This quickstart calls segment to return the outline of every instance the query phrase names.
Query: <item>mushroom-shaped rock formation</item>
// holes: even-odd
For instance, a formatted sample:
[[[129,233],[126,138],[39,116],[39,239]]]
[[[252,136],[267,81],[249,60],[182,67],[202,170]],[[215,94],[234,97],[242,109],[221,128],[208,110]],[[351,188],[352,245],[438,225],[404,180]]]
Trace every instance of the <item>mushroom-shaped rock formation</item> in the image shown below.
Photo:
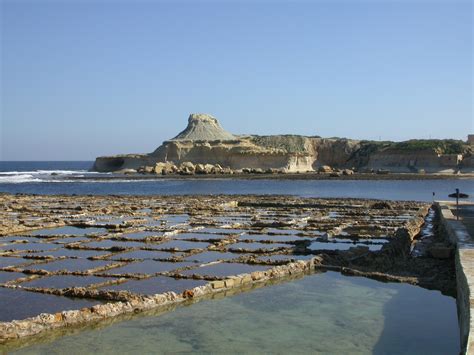
[[[223,129],[217,119],[209,114],[193,113],[188,117],[188,125],[185,130],[184,130],[170,141],[200,141],[235,140],[236,137]]]
[[[166,141],[150,154],[130,154],[96,158],[93,170],[102,172],[119,171],[126,173],[136,170],[158,173],[163,170],[177,173],[171,167],[189,163],[219,167],[215,169],[198,167],[198,171],[206,170],[222,171],[241,170],[296,172],[313,171],[325,165],[330,166],[328,170],[350,168],[377,170],[381,169],[397,172],[411,172],[421,170],[428,172],[450,172],[462,169],[467,172],[473,171],[473,150],[465,144],[461,147],[464,151],[449,153],[457,143],[447,140],[413,141],[382,144],[375,142],[333,138],[328,139],[312,136],[290,135],[258,136],[252,135],[242,136],[234,135],[223,129],[216,118],[208,114],[194,113],[189,116],[187,128],[172,139]],[[446,146],[441,154],[435,147]]]
[[[187,128],[173,138],[166,141],[154,151],[148,154],[131,154],[97,158],[94,165],[94,170],[103,172],[110,171],[126,171],[123,169],[139,169],[149,171],[157,171],[161,169],[154,169],[157,163],[171,163],[177,166],[185,162],[204,165],[210,164],[234,170],[253,169],[292,171],[307,171],[314,170],[318,153],[327,157],[327,165],[334,165],[345,162],[356,143],[344,144],[343,154],[326,153],[325,146],[332,147],[332,142],[323,142],[320,138],[290,135],[272,136],[237,136],[225,131],[216,118],[208,114],[198,113],[193,113],[189,115]],[[318,146],[323,146],[320,152],[316,152]]]

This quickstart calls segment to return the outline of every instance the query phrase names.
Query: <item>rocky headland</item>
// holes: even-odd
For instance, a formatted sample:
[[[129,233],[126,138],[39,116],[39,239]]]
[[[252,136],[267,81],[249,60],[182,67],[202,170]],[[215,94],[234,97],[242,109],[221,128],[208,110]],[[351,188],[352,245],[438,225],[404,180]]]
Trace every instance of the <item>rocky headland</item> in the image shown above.
[[[242,174],[319,172],[336,176],[343,175],[351,175],[355,172],[384,174],[391,173],[442,173],[446,174],[474,172],[473,146],[459,140],[413,140],[402,142],[388,142],[356,140],[343,138],[323,138],[316,136],[284,135],[263,136],[251,135],[235,135],[224,130],[216,118],[207,114],[190,114],[186,129],[170,140],[166,141],[153,152],[148,154],[130,154],[100,157],[96,159],[93,170],[103,172],[138,173],[160,175],[178,174],[183,175],[208,174]]]

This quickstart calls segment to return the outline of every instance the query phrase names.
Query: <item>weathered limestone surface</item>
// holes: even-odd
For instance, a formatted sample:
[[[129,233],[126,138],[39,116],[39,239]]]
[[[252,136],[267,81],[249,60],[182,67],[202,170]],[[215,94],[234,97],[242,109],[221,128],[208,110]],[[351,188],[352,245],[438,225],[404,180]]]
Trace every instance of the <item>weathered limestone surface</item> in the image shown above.
[[[236,137],[223,129],[216,118],[207,114],[191,114],[188,119],[188,127],[171,140],[174,141],[188,140],[197,141],[214,141],[218,140],[223,141],[236,139]]]
[[[462,160],[462,154],[453,154],[441,155],[432,150],[423,150],[421,151],[406,152],[394,151],[385,151],[377,152],[371,155],[367,164],[367,168],[374,169],[389,169],[394,172],[398,172],[415,171],[422,168],[427,172],[453,172]]]
[[[432,281],[440,274],[433,261],[420,260],[431,273],[422,275],[418,264],[412,267],[405,262],[410,259],[410,246],[425,220],[429,205],[424,203],[368,200],[302,198],[287,196],[55,196],[0,194],[0,244],[9,246],[0,252],[0,260],[5,262],[0,269],[1,275],[12,274],[12,278],[0,283],[0,290],[11,292],[27,292],[37,297],[52,295],[103,301],[107,303],[77,310],[38,315],[25,319],[0,323],[0,343],[45,332],[50,330],[99,322],[122,315],[175,306],[185,301],[196,300],[221,292],[226,292],[304,273],[314,269],[339,271],[348,275],[364,276],[386,281],[403,282],[436,288]],[[155,277],[166,278],[166,292],[160,289],[160,293],[138,290],[136,284],[142,284]],[[45,227],[66,226],[70,228],[95,228],[77,240],[70,229],[44,230]],[[50,282],[67,277],[74,278],[72,286],[56,286]],[[77,285],[78,278],[89,276],[97,280],[82,286]],[[78,262],[88,263],[89,267],[78,271],[75,267]],[[350,246],[345,250],[333,250],[334,243]],[[187,285],[178,292],[172,284],[183,282]],[[93,256],[76,255],[87,251],[101,251]],[[55,263],[66,261],[61,268],[47,268]],[[114,287],[129,283],[136,285],[126,289]],[[309,248],[314,241],[322,246],[316,249]],[[139,264],[141,268],[133,270],[125,268]],[[371,252],[368,246],[377,246],[381,248]],[[224,267],[225,273],[219,273],[219,266]],[[396,262],[409,266],[399,268]],[[152,251],[155,256],[143,255]],[[387,240],[380,246],[380,238]],[[12,259],[20,263],[9,264]],[[30,282],[43,282],[36,286]],[[399,219],[399,215],[411,217]]]
[[[165,142],[150,154],[131,154],[97,158],[94,165],[94,170],[102,172],[116,171],[131,172],[127,169],[149,169],[151,173],[157,163],[171,163],[177,166],[185,162],[196,164],[211,164],[235,171],[247,169],[277,170],[281,172],[312,172],[325,165],[339,169],[351,168],[371,170],[386,169],[395,172],[454,172],[460,169],[467,172],[472,171],[473,165],[467,153],[465,163],[461,154],[443,154],[435,149],[414,149],[402,150],[390,148],[390,141],[387,146],[372,142],[338,138],[322,138],[314,136],[286,135],[264,136],[249,135],[245,136],[231,134],[223,129],[216,118],[207,114],[190,114],[186,129],[173,138]]]
[[[454,216],[450,208],[454,208],[451,202],[439,202],[438,204],[441,214],[441,222],[447,235],[456,247],[455,259],[456,267],[457,293],[457,298],[458,316],[460,331],[462,353],[467,354],[471,354],[474,350],[474,337],[472,333],[474,328],[474,239],[468,232],[465,225]]]

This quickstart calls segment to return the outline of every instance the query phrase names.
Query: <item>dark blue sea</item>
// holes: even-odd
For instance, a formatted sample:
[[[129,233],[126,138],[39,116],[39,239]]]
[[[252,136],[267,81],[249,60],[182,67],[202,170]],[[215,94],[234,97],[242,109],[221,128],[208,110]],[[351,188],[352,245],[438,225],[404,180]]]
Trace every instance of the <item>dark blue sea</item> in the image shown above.
[[[0,162],[0,192],[17,193],[58,194],[92,194],[96,195],[113,194],[153,195],[210,194],[284,194],[308,197],[342,197],[429,201],[433,200],[433,191],[437,200],[448,200],[448,194],[452,193],[456,187],[470,195],[469,201],[474,201],[474,179],[412,180],[264,180],[224,179],[189,179],[131,180],[124,177],[118,180],[100,180],[93,177],[110,176],[89,171],[94,163],[90,161],[44,162],[34,162]]]

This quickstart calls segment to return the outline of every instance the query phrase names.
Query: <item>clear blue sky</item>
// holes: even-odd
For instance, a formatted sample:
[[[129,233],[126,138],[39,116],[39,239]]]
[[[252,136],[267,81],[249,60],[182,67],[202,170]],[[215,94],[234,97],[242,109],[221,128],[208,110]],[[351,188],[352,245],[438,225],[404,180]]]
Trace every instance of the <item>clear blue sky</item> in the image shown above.
[[[1,0],[1,93],[0,160],[90,160],[100,155],[151,152],[163,141],[174,136],[185,127],[190,112],[205,112],[215,115],[226,129],[234,133],[276,134],[285,133],[370,139],[399,140],[414,138],[463,138],[473,130],[473,10],[471,1],[384,0],[310,1],[88,1]]]

